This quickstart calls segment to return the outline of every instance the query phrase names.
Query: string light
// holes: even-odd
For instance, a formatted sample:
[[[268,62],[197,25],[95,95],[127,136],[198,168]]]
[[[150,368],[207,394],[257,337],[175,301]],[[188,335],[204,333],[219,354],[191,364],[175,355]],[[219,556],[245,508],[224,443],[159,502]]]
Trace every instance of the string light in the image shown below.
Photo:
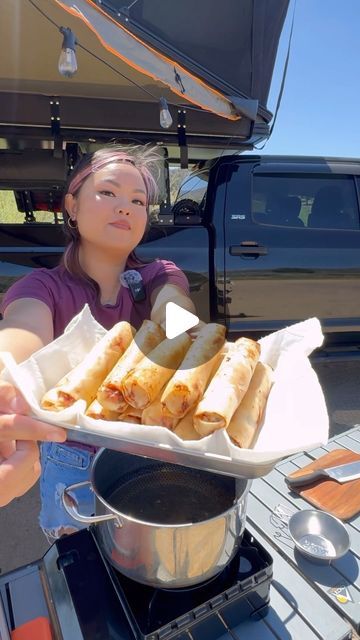
[[[72,77],[76,73],[77,69],[77,62],[76,58],[75,47],[77,43],[76,38],[74,34],[70,28],[61,26],[59,29],[63,36],[63,42],[58,64],[58,69],[61,75],[68,77]]]
[[[159,101],[160,113],[160,124],[162,128],[167,129],[172,125],[173,121],[168,106],[166,99],[162,96]]]

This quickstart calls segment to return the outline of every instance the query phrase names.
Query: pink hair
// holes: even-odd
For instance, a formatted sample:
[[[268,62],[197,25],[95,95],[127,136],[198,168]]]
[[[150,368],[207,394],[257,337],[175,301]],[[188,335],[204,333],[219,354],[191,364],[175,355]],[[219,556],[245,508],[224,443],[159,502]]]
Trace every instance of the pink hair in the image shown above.
[[[77,193],[86,179],[90,174],[98,171],[109,164],[120,162],[130,163],[138,170],[142,177],[146,188],[147,198],[147,205],[152,204],[156,199],[158,191],[156,181],[146,165],[150,162],[154,162],[154,154],[150,159],[148,149],[139,153],[138,147],[133,147],[136,151],[133,155],[122,148],[114,145],[110,147],[106,147],[97,151],[92,155],[91,160],[81,169],[79,169],[70,181],[67,192],[73,195]]]

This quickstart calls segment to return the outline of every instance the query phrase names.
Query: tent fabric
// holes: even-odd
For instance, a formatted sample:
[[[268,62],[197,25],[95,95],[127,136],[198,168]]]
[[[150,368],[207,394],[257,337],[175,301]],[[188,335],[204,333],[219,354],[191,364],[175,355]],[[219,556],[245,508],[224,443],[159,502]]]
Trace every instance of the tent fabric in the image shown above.
[[[274,64],[281,32],[288,8],[289,0],[211,0],[135,0],[102,0],[101,7],[120,22],[125,20],[128,29],[142,36],[144,40],[156,45],[158,49],[203,78],[217,88],[227,93],[257,99],[266,108]],[[87,0],[96,4],[99,0]],[[127,4],[130,8],[124,11]]]

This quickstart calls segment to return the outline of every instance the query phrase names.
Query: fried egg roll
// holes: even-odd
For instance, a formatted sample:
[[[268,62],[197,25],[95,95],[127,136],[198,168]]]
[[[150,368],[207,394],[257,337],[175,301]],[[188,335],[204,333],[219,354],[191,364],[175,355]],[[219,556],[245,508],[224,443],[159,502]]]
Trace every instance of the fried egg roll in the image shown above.
[[[142,411],[142,416],[141,421],[143,425],[162,426],[172,430],[175,428],[180,419],[173,415],[168,412],[159,399],[155,399],[150,405]]]
[[[177,436],[183,440],[197,440],[201,439],[200,434],[196,431],[193,423],[193,419],[196,408],[193,408],[186,416],[182,418],[173,431]]]
[[[161,326],[149,320],[144,320],[135,337],[124,354],[118,361],[108,375],[100,387],[97,393],[97,399],[104,408],[111,411],[124,412],[128,404],[124,398],[121,388],[121,383],[126,374],[132,369],[165,338],[165,333]]]
[[[129,345],[135,331],[126,320],[118,323],[99,340],[80,363],[58,382],[55,387],[49,390],[43,397],[41,404],[42,408],[52,411],[59,411],[74,404],[80,398],[86,401],[87,406],[94,400],[99,386]]]
[[[141,424],[141,417],[129,414],[126,414],[118,416],[117,420],[120,421],[136,424]]]
[[[98,419],[114,421],[118,420],[118,413],[116,412],[109,411],[103,408],[97,400],[95,399],[90,405],[86,411],[85,415],[94,419]]]
[[[91,404],[86,411],[86,415],[94,419],[100,419],[115,422],[122,421],[131,423],[140,424],[141,422],[141,411],[133,408],[127,405],[128,409],[128,413],[120,414],[117,412],[110,411],[102,407],[96,398]]]
[[[122,415],[127,415],[132,417],[136,417],[141,419],[142,415],[142,410],[140,409],[135,408],[129,405],[128,406],[124,414]]]
[[[169,412],[180,418],[185,416],[190,409],[199,402],[202,397],[213,368],[217,357],[224,345],[226,329],[223,325],[211,323],[204,326],[186,354],[178,370],[170,380],[162,393],[161,401]]]
[[[202,399],[198,405],[194,417],[194,427],[202,437],[217,430],[228,426],[235,411],[244,397],[260,355],[260,344],[248,338],[239,338],[234,344],[230,346],[228,351],[211,381]]]
[[[187,333],[183,333],[172,339],[165,339],[152,351],[140,361],[139,365],[128,373],[122,381],[122,390],[125,400],[133,407],[145,409],[159,394],[161,390],[171,377],[182,361],[192,342],[190,337]]]
[[[236,410],[227,429],[227,433],[233,442],[240,447],[245,448],[253,448],[259,433],[267,401],[271,388],[273,379],[271,366],[258,362],[246,393],[238,408]]]

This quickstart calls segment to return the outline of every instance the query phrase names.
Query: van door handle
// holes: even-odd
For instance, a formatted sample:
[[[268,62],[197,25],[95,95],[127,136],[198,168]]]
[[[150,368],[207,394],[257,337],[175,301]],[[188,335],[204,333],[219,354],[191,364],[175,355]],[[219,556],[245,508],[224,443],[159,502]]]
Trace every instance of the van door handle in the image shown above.
[[[261,245],[253,244],[255,245],[244,245],[234,245],[230,246],[229,251],[230,251],[230,255],[235,256],[245,256],[254,257],[262,255],[267,255],[268,251],[266,247]]]

